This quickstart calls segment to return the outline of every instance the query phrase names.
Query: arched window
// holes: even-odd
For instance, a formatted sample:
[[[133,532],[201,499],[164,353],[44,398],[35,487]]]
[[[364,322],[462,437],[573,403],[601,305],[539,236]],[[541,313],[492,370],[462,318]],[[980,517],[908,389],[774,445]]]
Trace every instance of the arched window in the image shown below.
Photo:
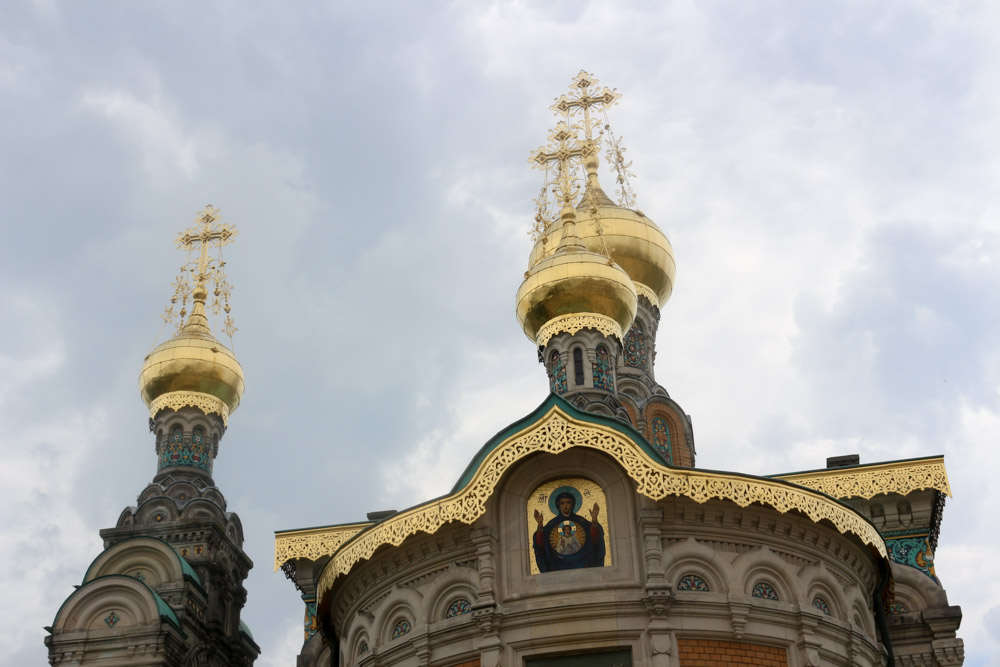
[[[568,388],[566,368],[561,355],[558,350],[553,350],[549,357],[547,368],[547,372],[550,382],[550,392],[558,394],[562,394],[566,392]]]
[[[672,447],[669,426],[665,418],[658,416],[653,418],[651,422],[652,430],[652,444],[656,450],[667,463],[673,463],[672,456]]]
[[[391,638],[396,639],[408,633],[412,630],[412,625],[409,620],[402,618],[395,623],[393,627]]]
[[[614,391],[614,386],[613,371],[611,357],[606,346],[602,345],[598,345],[595,358],[592,367],[594,382],[594,387],[610,391]]]
[[[752,596],[756,598],[769,599],[767,600],[779,601],[779,596],[773,587],[767,582],[760,581],[755,584],[752,590]]]
[[[710,592],[710,588],[707,582],[702,578],[695,574],[688,574],[680,578],[678,582],[676,590],[681,591]]]
[[[639,368],[644,370],[648,370],[648,357],[646,350],[643,327],[640,321],[636,320],[625,337],[624,344],[624,348],[625,364],[630,367]]]
[[[584,384],[583,357],[582,350],[578,347],[573,350],[573,357],[575,380],[575,384],[578,386]]]
[[[453,601],[449,606],[444,617],[450,618],[470,613],[472,611],[471,604],[466,598],[460,598]]]
[[[831,616],[831,611],[826,601],[822,598],[817,596],[813,598],[811,603],[814,607],[818,609],[827,616]]]

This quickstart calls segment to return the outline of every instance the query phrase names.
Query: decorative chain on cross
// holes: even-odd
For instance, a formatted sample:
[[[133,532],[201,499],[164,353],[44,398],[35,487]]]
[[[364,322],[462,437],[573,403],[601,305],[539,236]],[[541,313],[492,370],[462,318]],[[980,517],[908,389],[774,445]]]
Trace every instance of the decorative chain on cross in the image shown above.
[[[174,293],[162,316],[165,323],[173,322],[175,315],[174,309],[179,305],[178,332],[183,326],[188,313],[187,304],[198,286],[207,291],[210,282],[212,286],[212,300],[207,306],[216,316],[223,310],[225,317],[221,331],[231,338],[237,329],[231,317],[230,298],[232,289],[225,272],[226,263],[222,256],[222,247],[232,242],[239,232],[234,225],[221,222],[220,210],[208,204],[195,218],[195,225],[179,233],[175,241],[178,247],[186,252],[186,259],[173,283]],[[216,257],[209,254],[212,249],[217,251]]]
[[[617,174],[617,186],[616,193],[621,207],[637,210],[636,195],[629,179],[636,178],[635,174],[631,171],[632,161],[626,161],[624,154],[627,150],[622,144],[621,137],[616,137],[612,131],[605,112],[605,123],[604,128],[608,134],[606,141],[607,148],[605,156]]]

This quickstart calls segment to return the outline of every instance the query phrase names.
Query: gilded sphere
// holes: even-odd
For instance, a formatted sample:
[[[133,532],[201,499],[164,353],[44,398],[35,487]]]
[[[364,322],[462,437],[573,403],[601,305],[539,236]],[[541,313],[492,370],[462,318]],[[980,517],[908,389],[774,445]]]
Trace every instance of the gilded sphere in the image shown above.
[[[604,196],[599,204],[595,215],[587,205],[581,204],[577,211],[576,232],[589,250],[598,253],[604,252],[604,243],[610,255],[635,283],[639,283],[651,289],[658,296],[658,307],[664,307],[672,292],[676,270],[672,247],[664,234],[652,221],[632,210],[614,205]],[[558,221],[555,227],[549,232],[544,242],[538,241],[532,250],[529,265],[550,254],[558,245],[561,238],[561,225]],[[603,245],[595,223],[595,217],[600,220],[603,230]]]
[[[146,357],[139,379],[139,384],[142,398],[147,406],[159,396],[178,391],[197,392],[215,396],[228,406],[230,413],[238,407],[244,391],[244,377],[242,368],[232,352],[213,337],[206,326],[193,326],[188,324],[178,335],[162,344]]]
[[[630,328],[636,314],[637,298],[634,285],[622,268],[601,255],[582,249],[578,251],[561,251],[542,260],[532,268],[518,290],[516,298],[516,312],[518,320],[529,339],[535,342],[539,329],[558,316],[591,313],[606,316],[615,321],[624,332]]]

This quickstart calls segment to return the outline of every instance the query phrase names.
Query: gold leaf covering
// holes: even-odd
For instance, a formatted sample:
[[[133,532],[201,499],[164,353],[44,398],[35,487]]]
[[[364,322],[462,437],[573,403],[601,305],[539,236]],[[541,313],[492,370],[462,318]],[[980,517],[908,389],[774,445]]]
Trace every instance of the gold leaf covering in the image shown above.
[[[837,468],[773,476],[777,478],[795,483],[840,499],[853,498],[870,499],[876,495],[892,493],[906,495],[914,491],[931,488],[952,496],[943,457],[934,457],[915,460],[884,463],[841,469]]]
[[[509,437],[485,455],[471,481],[454,494],[397,514],[343,544],[323,570],[316,585],[319,598],[331,589],[336,578],[349,572],[358,562],[371,558],[377,549],[386,545],[398,546],[407,538],[419,532],[432,534],[451,521],[470,524],[484,514],[487,502],[493,495],[502,476],[519,461],[536,452],[559,453],[575,446],[592,448],[607,454],[619,462],[637,485],[637,491],[655,501],[676,494],[702,503],[715,498],[734,502],[743,508],[756,502],[783,513],[793,510],[801,512],[815,522],[828,521],[842,534],[852,533],[883,556],[887,557],[884,540],[874,526],[851,508],[809,489],[766,478],[753,478],[732,474],[669,468],[655,461],[641,446],[612,427],[575,419],[554,404],[546,414],[524,430]]]

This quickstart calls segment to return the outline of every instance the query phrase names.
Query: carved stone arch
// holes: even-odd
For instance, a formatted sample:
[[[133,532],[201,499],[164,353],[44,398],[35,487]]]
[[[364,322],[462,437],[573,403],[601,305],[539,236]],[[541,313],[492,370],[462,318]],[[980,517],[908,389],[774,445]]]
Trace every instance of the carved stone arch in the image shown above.
[[[897,603],[903,604],[907,611],[915,611],[935,607],[948,607],[947,595],[944,590],[923,573],[909,566],[892,563],[892,573],[895,586],[895,598]]]
[[[377,607],[373,615],[374,619],[372,626],[379,645],[392,641],[393,628],[400,618],[406,618],[411,624],[411,633],[419,627],[426,624],[426,618],[421,617],[419,613],[423,606],[421,594],[415,589],[395,587],[392,591]]]
[[[374,639],[376,635],[373,630],[373,619],[367,615],[363,614],[359,614],[356,619],[352,622],[350,632],[346,639],[344,650],[348,665],[355,664],[361,652],[362,644],[366,644],[368,647],[367,654],[370,654],[375,645]],[[326,664],[324,663],[314,663],[317,664]]]
[[[171,499],[164,496],[159,496],[148,500],[145,504],[140,506],[136,514],[136,523],[157,525],[176,520],[179,516],[179,512],[175,502]]]
[[[638,419],[639,412],[637,406],[633,397],[626,394],[619,393],[617,397],[618,397],[621,407],[627,414],[629,423],[634,427],[638,429],[640,426],[639,417]]]
[[[604,403],[599,401],[593,401],[587,404],[586,410],[592,413],[608,417],[615,418],[616,416],[615,411],[610,407]]]
[[[650,392],[644,383],[633,377],[622,374],[617,376],[617,386],[618,394],[636,398],[637,399],[643,399],[649,396]]]
[[[183,513],[184,517],[188,519],[197,518],[203,518],[217,521],[222,524],[225,520],[225,514],[221,508],[215,503],[209,500],[202,498],[197,498],[187,503]]]
[[[174,482],[172,478],[166,478],[166,484],[156,483],[150,483],[141,492],[137,500],[138,505],[141,506],[154,499],[164,497],[166,488]]]
[[[472,568],[453,566],[436,578],[433,582],[424,592],[422,603],[420,610],[421,615],[430,624],[444,619],[447,609],[454,600],[461,597],[473,602],[476,600],[479,581],[478,571]]]
[[[761,546],[737,557],[732,564],[738,586],[735,590],[751,597],[754,586],[761,580],[773,587],[778,595],[780,603],[799,603],[804,595],[796,577],[796,573],[790,565],[765,546]]]
[[[133,525],[135,520],[135,515],[136,507],[126,507],[121,513],[116,523],[116,527],[129,527]]]
[[[698,575],[708,584],[711,593],[728,593],[736,579],[731,565],[725,557],[707,545],[700,543],[691,536],[684,540],[671,545],[663,551],[663,564],[667,581],[676,588],[679,579],[688,574]]]
[[[843,587],[821,561],[815,564],[805,567],[799,571],[797,579],[800,583],[805,595],[801,602],[805,606],[817,608],[813,603],[814,598],[820,597],[829,606],[830,616],[847,621],[849,605],[843,591]]]
[[[244,534],[241,520],[240,520],[238,515],[234,513],[226,513],[226,525],[225,532],[228,538],[235,544],[239,546],[242,546],[244,539]]]
[[[155,590],[165,584],[180,584],[183,580],[184,570],[180,555],[168,544],[158,539],[146,537],[136,537],[120,541],[109,547],[94,560],[85,574],[84,583],[108,575],[125,575],[138,579]]]
[[[160,621],[161,612],[156,597],[152,590],[140,581],[126,575],[107,575],[87,582],[70,595],[58,611],[52,627],[55,634],[83,630],[99,630],[118,629],[133,626],[146,626]]]
[[[874,618],[866,603],[859,596],[853,598],[851,602],[851,616],[850,620],[852,625],[860,629],[865,636],[874,639],[875,633]]]
[[[164,490],[164,495],[182,503],[192,500],[200,495],[199,489],[193,483],[186,481],[176,481]]]

